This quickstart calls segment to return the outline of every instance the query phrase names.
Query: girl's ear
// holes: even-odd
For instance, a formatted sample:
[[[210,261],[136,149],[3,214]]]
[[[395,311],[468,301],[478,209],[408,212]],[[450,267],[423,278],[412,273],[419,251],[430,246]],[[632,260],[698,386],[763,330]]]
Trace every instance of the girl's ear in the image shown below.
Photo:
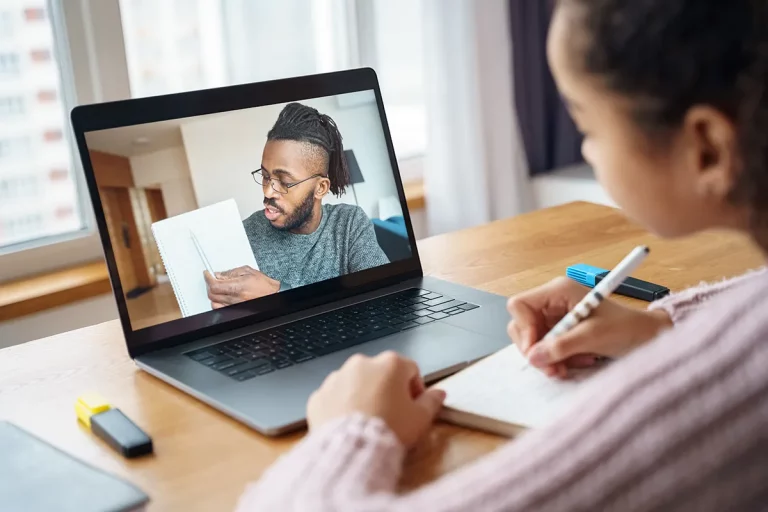
[[[689,111],[684,120],[685,135],[688,142],[688,165],[693,175],[696,193],[703,199],[720,203],[726,200],[738,178],[739,168],[739,151],[735,124],[720,111],[708,106],[695,106]]]

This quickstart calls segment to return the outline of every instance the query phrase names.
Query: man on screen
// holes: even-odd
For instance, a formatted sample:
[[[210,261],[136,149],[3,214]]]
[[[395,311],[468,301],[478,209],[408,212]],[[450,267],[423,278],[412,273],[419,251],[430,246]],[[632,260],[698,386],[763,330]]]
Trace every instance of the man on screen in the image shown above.
[[[245,229],[260,268],[243,267],[219,273],[215,277],[205,274],[209,297],[214,308],[218,308],[385,264],[390,262],[378,244],[372,222],[360,207],[346,204],[323,205],[322,200],[329,192],[341,197],[350,183],[348,166],[343,152],[342,137],[333,119],[313,108],[297,103],[290,103],[282,110],[275,124],[268,134],[260,168],[252,172],[254,180],[263,188],[265,209],[256,212],[243,221]]]

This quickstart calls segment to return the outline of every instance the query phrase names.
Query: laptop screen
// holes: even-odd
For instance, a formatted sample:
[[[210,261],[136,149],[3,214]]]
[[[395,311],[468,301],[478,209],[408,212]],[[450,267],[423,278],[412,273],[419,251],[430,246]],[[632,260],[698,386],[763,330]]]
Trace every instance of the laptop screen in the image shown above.
[[[413,256],[407,213],[403,211],[399,184],[374,89],[337,95],[84,132],[84,138],[95,184],[90,182],[92,195],[96,189],[117,272],[131,331],[138,331],[189,318],[207,318],[200,325],[209,325],[261,310],[257,304],[272,297],[409,259]],[[227,310],[239,310],[241,315],[226,315]]]

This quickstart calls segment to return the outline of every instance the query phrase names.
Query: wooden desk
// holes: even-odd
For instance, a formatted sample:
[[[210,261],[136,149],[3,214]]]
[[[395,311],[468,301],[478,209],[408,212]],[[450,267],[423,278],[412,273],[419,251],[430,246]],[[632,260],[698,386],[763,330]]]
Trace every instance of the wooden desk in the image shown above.
[[[56,445],[104,469],[126,477],[145,490],[152,498],[151,510],[230,510],[247,482],[256,479],[265,468],[301,438],[301,433],[278,439],[266,438],[137,369],[127,356],[118,323],[114,321],[0,351],[0,418],[10,419]],[[704,281],[735,275],[763,264],[764,258],[743,239],[731,235],[709,234],[677,242],[661,242],[628,222],[615,210],[586,203],[576,203],[422,241],[419,245],[425,269],[429,274],[508,296],[563,274],[569,263],[585,262],[608,268],[620,260],[634,245],[649,244],[654,251],[636,276],[678,289]],[[495,449],[506,440],[439,423],[409,456],[401,488],[410,490]],[[104,394],[154,437],[156,456],[127,462],[78,425],[72,408],[76,397],[90,388]]]

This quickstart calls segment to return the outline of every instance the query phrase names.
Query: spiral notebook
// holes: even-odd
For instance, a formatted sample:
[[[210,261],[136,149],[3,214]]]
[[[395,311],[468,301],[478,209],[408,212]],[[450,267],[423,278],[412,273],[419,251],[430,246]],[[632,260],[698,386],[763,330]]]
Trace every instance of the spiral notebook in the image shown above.
[[[594,374],[597,370],[583,370],[573,373],[572,378],[566,381],[549,378],[537,369],[530,366],[515,346],[511,345],[456,374],[438,383],[435,387],[446,391],[447,397],[439,418],[454,424],[507,436],[513,436],[528,428],[538,428],[553,422],[569,408],[584,387],[584,381]]]
[[[183,317],[187,317],[212,310],[203,274],[206,269],[206,259],[212,270],[218,272],[225,271],[247,265],[258,270],[254,254],[243,225],[235,200],[231,199],[167,219],[152,224],[152,231]]]

